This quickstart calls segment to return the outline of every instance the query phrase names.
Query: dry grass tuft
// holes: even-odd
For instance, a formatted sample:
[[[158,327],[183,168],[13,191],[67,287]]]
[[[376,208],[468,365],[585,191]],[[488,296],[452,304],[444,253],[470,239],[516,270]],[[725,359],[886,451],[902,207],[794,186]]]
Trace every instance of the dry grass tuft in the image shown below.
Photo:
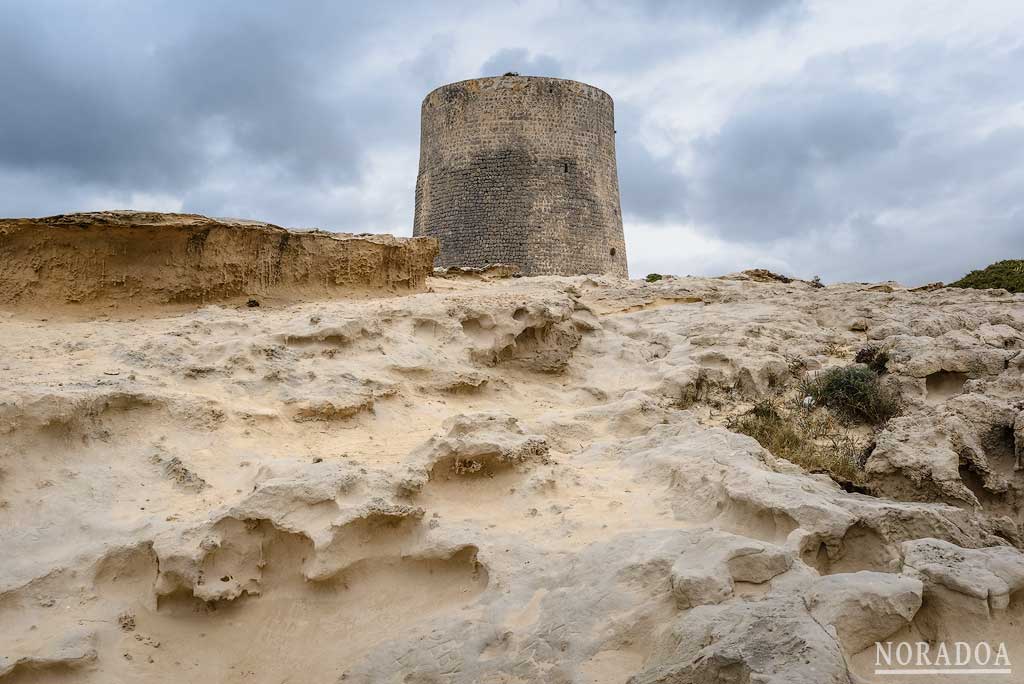
[[[838,481],[858,484],[863,481],[863,459],[868,446],[867,441],[860,438],[826,410],[807,410],[801,407],[787,407],[776,399],[766,399],[758,403],[749,411],[730,420],[727,426],[730,430],[752,437],[774,455],[790,461],[812,472],[825,472]]]

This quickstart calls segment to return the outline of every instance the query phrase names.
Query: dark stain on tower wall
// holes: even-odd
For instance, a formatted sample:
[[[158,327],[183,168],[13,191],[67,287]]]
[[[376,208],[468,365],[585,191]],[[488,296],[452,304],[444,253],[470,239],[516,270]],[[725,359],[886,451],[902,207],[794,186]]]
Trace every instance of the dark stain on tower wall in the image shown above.
[[[626,277],[627,269],[615,156],[614,110],[611,97],[596,87],[562,79],[510,75],[458,82],[435,89],[425,98],[422,106],[420,159],[413,235],[437,237],[441,243],[437,266],[484,266],[496,263],[518,264],[525,275],[604,273]]]

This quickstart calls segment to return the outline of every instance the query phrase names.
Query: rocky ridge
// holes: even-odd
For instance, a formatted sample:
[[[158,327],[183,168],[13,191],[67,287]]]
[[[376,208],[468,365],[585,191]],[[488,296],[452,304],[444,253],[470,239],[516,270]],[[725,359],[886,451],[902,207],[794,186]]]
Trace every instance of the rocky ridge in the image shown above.
[[[107,309],[202,304],[235,299],[257,305],[266,297],[289,301],[300,298],[421,291],[439,248],[433,238],[396,238],[389,235],[332,233],[314,230],[289,230],[263,222],[210,218],[198,215],[127,211],[109,211],[20,219],[0,219],[0,306],[36,311],[50,308],[58,312],[83,309],[87,316],[95,315],[97,306]]]

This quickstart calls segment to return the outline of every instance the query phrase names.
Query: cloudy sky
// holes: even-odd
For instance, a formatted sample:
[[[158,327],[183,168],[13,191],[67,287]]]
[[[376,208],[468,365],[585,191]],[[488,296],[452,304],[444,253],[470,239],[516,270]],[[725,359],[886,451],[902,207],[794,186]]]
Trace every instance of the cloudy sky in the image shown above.
[[[615,98],[620,183],[631,273],[717,274],[757,266],[827,281],[896,279],[911,284],[946,279],[1003,258],[1024,258],[1024,3],[1019,0],[805,0],[728,0],[425,2],[202,0],[0,1],[0,216],[30,216],[110,208],[154,209],[262,219],[283,225],[360,232],[411,233],[421,101],[430,89],[448,82],[509,71],[577,79],[599,86]]]

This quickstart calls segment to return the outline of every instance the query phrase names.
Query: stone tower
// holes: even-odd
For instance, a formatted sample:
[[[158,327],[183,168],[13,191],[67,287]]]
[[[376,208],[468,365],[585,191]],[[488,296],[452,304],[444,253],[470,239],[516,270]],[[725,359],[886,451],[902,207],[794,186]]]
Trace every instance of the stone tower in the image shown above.
[[[428,94],[422,104],[420,161],[416,190],[414,236],[434,236],[441,242],[437,266],[484,266],[495,263],[517,264],[525,275],[602,273],[623,276],[628,275],[616,169],[613,101],[609,95],[593,86],[569,80],[511,75],[476,79],[442,86]]]

